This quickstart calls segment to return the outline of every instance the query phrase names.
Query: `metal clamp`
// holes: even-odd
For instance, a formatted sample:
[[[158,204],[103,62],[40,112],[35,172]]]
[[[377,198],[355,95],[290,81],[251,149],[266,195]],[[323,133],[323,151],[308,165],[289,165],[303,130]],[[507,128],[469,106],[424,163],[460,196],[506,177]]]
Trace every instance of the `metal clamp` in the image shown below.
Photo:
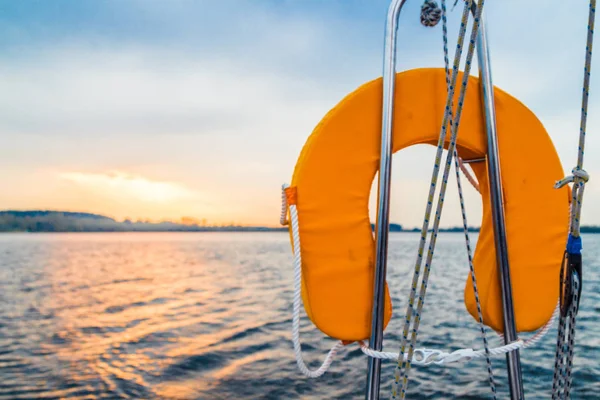
[[[576,296],[577,306],[575,310],[575,316],[579,306],[582,289],[582,257],[581,253],[572,253],[565,251],[563,263],[561,270],[560,285],[560,311],[562,317],[566,317],[572,306],[575,295],[573,288],[576,287],[577,292]],[[577,284],[575,284],[575,280],[577,280]]]
[[[420,349],[416,349],[413,354],[415,362],[421,365],[429,365],[434,363],[438,363],[444,359],[444,355],[445,356],[449,354],[440,350]]]

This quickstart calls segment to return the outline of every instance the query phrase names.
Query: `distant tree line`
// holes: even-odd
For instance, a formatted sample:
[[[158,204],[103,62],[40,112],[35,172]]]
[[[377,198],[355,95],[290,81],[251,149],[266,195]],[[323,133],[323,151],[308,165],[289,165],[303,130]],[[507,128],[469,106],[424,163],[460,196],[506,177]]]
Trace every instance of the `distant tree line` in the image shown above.
[[[240,226],[236,225],[220,226],[207,226],[204,222],[202,225],[171,222],[133,222],[129,220],[119,222],[111,218],[97,214],[55,211],[33,210],[35,211],[0,211],[0,232],[211,232],[220,231],[251,232],[274,231],[287,231],[289,227],[282,227]],[[400,224],[390,224],[390,232],[421,232],[420,228],[404,229]],[[581,233],[600,233],[600,226],[581,226]],[[439,232],[463,232],[463,227],[452,227],[450,228],[441,228]],[[479,232],[479,227],[469,227],[469,232]],[[372,229],[375,230],[375,225],[371,224]]]
[[[134,222],[130,221],[118,222],[111,218],[95,214],[52,211],[0,211],[0,232],[133,232],[150,232],[217,231],[283,231],[288,229],[286,228],[250,227],[233,225],[225,226],[207,226],[184,224],[172,222]]]

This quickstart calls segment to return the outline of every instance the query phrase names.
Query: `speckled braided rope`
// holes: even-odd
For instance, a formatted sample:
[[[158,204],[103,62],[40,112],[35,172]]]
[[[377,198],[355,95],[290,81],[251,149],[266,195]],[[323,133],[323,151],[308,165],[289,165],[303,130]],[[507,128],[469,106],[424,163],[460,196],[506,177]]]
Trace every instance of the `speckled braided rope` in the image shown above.
[[[580,252],[581,243],[580,234],[580,221],[583,195],[585,184],[589,179],[589,175],[583,168],[583,162],[585,142],[590,80],[596,1],[590,0],[589,9],[583,89],[577,165],[572,171],[572,175],[566,177],[555,183],[555,187],[560,188],[573,181],[570,223],[570,231],[567,252]],[[578,310],[579,290],[582,284],[581,277],[575,273],[573,277],[565,276],[565,280],[573,278],[573,286],[571,304],[565,316],[561,313],[558,330],[552,391],[552,399],[569,399],[572,380],[572,368],[574,352],[576,316]],[[577,244],[574,251],[569,249],[572,242]]]
[[[456,114],[453,124],[444,173],[437,204],[433,230],[431,237],[416,309],[414,306],[419,275],[423,259],[423,255],[439,173],[440,166],[454,93],[470,9],[474,0],[470,0],[465,2],[454,60],[452,77],[450,81],[444,116],[441,127],[440,137],[438,143],[425,215],[421,233],[421,238],[414,270],[412,285],[407,308],[398,361],[395,370],[395,377],[392,387],[391,399],[405,399],[408,382],[408,376],[416,343],[421,311],[423,307],[432,257],[435,247],[447,183],[455,147],[459,124],[474,52],[477,33],[483,9],[484,0],[479,1],[473,23],[459,96]],[[407,343],[410,323],[413,322],[410,343]],[[403,356],[408,345],[408,355],[405,360]],[[400,381],[402,381],[402,386],[399,392]]]

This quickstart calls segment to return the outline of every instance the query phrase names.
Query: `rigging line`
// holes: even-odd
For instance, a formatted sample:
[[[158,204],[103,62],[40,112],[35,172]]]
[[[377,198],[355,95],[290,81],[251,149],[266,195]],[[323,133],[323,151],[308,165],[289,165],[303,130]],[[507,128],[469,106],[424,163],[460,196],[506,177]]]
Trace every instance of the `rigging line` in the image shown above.
[[[468,172],[461,161],[455,147],[453,159],[454,158],[457,185],[465,238],[465,243],[470,272],[471,280],[473,286],[478,318],[478,323],[484,347],[489,382],[492,393],[493,399],[497,400],[497,392],[493,372],[488,341],[485,329],[476,277],[473,264],[472,254],[465,203],[460,176],[461,169],[471,184],[477,189],[479,188],[474,184],[473,179]],[[450,74],[448,52],[447,21],[446,0],[441,0],[441,16],[442,22],[444,62],[447,89],[450,84]],[[453,124],[453,113],[454,103],[452,100],[449,116],[449,121],[451,128]]]
[[[410,294],[403,334],[400,354],[404,354],[408,337],[408,331],[412,318],[413,310],[415,317],[406,361],[399,357],[396,369],[395,378],[392,389],[392,399],[396,399],[400,378],[402,378],[402,388],[400,394],[401,399],[405,398],[408,381],[408,375],[414,351],[421,312],[423,305],[429,272],[437,235],[447,182],[456,140],[457,128],[459,124],[475,47],[476,37],[483,8],[484,0],[480,0],[474,20],[470,38],[462,84],[459,91],[459,97],[456,118],[453,125],[455,129],[452,133],[446,161],[446,165],[439,195],[434,223],[434,229],[431,235],[427,259],[425,265],[417,307],[414,311],[414,301],[416,293],[416,286],[422,262],[424,246],[439,172],[439,168],[443,150],[451,102],[453,98],[455,81],[456,82],[466,29],[466,25],[473,0],[469,0],[465,4],[456,51],[451,82],[448,95],[432,177],[430,190],[418,254],[413,276],[413,284]]]
[[[441,154],[443,149],[447,126],[449,105],[451,100],[452,95],[449,94],[446,103],[444,118],[442,124],[440,136],[438,143],[438,150],[436,156],[429,195],[429,199],[426,208],[426,216],[423,223],[416,264],[413,275],[412,286],[407,307],[398,361],[395,369],[394,378],[394,382],[392,386],[392,399],[396,399],[400,380],[404,377],[403,358],[405,352],[414,304],[414,300],[420,272],[422,258],[429,222],[434,194],[439,172],[439,165],[441,161]],[[473,0],[469,0],[465,5],[458,37],[458,41],[456,49],[452,77],[449,90],[453,95],[457,77],[459,64],[462,53],[465,34],[469,15],[470,5]]]
[[[577,162],[570,175],[555,183],[555,188],[560,188],[573,181],[570,220],[570,225],[567,246],[561,269],[561,290],[559,294],[561,302],[561,312],[558,331],[552,391],[552,399],[558,399],[562,390],[565,398],[569,399],[572,379],[571,375],[574,350],[576,314],[578,310],[582,284],[582,258],[581,253],[582,243],[580,235],[580,221],[584,189],[589,177],[583,166],[591,70],[591,66],[595,17],[596,1],[590,0],[589,6],[583,88]]]

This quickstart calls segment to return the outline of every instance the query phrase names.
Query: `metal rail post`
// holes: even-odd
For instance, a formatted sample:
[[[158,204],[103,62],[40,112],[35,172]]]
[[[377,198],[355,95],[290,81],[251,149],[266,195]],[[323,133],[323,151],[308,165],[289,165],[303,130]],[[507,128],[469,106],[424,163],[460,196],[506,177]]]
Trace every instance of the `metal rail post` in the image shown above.
[[[382,130],[380,164],[378,186],[378,205],[376,225],[376,256],[374,286],[374,295],[371,336],[369,346],[378,351],[382,350],[384,311],[384,295],[387,260],[389,225],[393,116],[396,64],[396,48],[399,13],[407,0],[393,0],[388,10],[384,50]],[[491,196],[494,233],[503,301],[505,343],[517,340],[508,259],[502,190],[498,151],[493,88],[485,27],[485,22],[482,15],[478,34],[477,51],[488,146],[488,168]],[[524,399],[519,351],[507,353],[511,399]],[[375,400],[379,398],[381,363],[381,359],[369,358],[366,393],[366,400]]]
[[[396,47],[398,23],[400,12],[406,0],[393,0],[388,10],[384,46],[383,86],[383,101],[381,147],[378,189],[378,205],[376,225],[376,259],[375,266],[373,307],[371,335],[369,345],[373,349],[382,351],[384,315],[384,300],[388,245],[390,196],[392,145],[393,113],[396,64]],[[381,364],[381,359],[369,357],[366,393],[366,400],[374,400],[379,399]]]
[[[513,305],[512,288],[510,277],[510,273],[503,202],[503,193],[498,148],[495,109],[489,50],[487,40],[484,12],[481,18],[477,41],[477,53],[480,76],[480,84],[487,138],[488,148],[487,160],[491,202],[492,219],[493,223],[496,254],[502,293],[502,300],[505,344],[517,340],[516,324]],[[506,353],[509,386],[512,400],[524,400],[524,394],[519,350]]]

